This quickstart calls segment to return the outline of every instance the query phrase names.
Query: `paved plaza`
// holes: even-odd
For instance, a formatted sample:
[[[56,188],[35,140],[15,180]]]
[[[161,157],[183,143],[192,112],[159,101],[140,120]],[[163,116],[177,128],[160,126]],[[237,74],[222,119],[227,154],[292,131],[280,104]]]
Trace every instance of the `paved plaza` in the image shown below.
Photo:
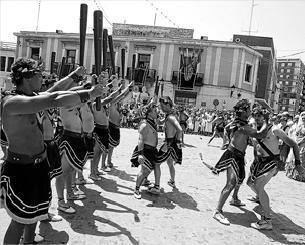
[[[46,237],[45,244],[125,244],[157,244],[185,244],[189,245],[202,244],[236,245],[255,244],[305,244],[305,183],[297,182],[287,178],[284,172],[280,172],[266,187],[267,191],[270,195],[270,201],[272,209],[273,231],[260,231],[250,228],[250,223],[256,221],[259,216],[257,212],[257,205],[246,199],[253,194],[247,185],[243,184],[240,191],[240,199],[246,203],[246,207],[240,208],[231,206],[227,203],[224,207],[224,213],[231,223],[230,227],[222,225],[212,218],[212,214],[218,200],[219,194],[225,183],[225,172],[215,177],[200,161],[199,152],[202,152],[206,161],[214,165],[223,153],[220,149],[221,139],[214,139],[211,146],[207,146],[208,137],[196,135],[185,135],[186,145],[183,149],[183,162],[181,166],[176,166],[176,179],[177,189],[173,189],[166,184],[169,178],[169,171],[166,163],[161,166],[162,175],[161,182],[162,193],[158,196],[147,193],[142,188],[142,199],[138,200],[133,197],[136,177],[139,169],[131,168],[129,159],[138,139],[137,131],[130,129],[121,129],[121,144],[115,149],[113,161],[115,166],[113,171],[104,175],[102,181],[79,187],[87,194],[87,199],[73,202],[77,212],[74,216],[61,214],[64,218],[62,222],[54,223],[38,223],[37,232]],[[0,209],[0,239],[1,243],[10,220],[5,211]],[[246,154],[247,166],[247,173],[253,157],[252,147],[249,147]],[[51,211],[57,213],[56,206],[57,201],[54,182],[52,183],[54,196]],[[84,170],[85,177],[89,175],[89,161]],[[164,138],[164,134],[159,134],[160,138]],[[149,178],[153,180],[153,175]]]

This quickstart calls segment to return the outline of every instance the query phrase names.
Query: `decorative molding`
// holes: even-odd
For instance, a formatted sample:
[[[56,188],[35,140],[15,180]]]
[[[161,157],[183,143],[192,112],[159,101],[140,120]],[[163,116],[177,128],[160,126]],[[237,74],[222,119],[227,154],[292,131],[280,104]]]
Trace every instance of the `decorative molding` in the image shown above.
[[[152,45],[146,45],[134,44],[134,47],[135,51],[143,51],[154,52],[154,51],[156,48],[156,46]]]

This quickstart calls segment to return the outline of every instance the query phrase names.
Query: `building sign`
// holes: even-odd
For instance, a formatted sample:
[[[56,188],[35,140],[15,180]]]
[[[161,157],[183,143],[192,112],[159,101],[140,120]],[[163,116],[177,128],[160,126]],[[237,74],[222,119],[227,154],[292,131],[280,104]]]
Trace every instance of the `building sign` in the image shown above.
[[[192,29],[175,28],[165,27],[153,26],[141,25],[121,24],[117,23],[113,23],[113,36],[122,36],[143,37],[168,38],[171,39],[193,39],[193,34],[194,30]]]
[[[176,104],[191,105],[195,106],[196,105],[196,101],[197,93],[192,91],[176,90],[175,91],[175,98],[174,103]]]

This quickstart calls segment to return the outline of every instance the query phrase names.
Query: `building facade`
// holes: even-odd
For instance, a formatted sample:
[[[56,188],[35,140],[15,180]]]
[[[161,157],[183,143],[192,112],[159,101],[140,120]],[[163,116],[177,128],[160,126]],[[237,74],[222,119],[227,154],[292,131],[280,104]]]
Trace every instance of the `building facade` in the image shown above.
[[[14,63],[16,54],[16,44],[11,42],[0,42],[0,86],[1,90],[10,90],[12,89],[12,85],[11,80],[9,76],[11,71],[11,65]]]
[[[199,40],[193,38],[193,29],[188,29],[135,25],[113,24],[113,41],[116,72],[122,71],[121,62],[123,49],[125,53],[124,78],[135,80],[138,88],[145,86],[149,93],[153,93],[156,81],[162,81],[159,95],[169,95],[177,104],[191,104],[198,107],[225,109],[232,109],[233,105],[241,98],[246,98],[253,102],[257,85],[257,72],[262,55],[253,49],[240,43],[224,41],[214,41],[203,38]],[[52,72],[58,72],[64,57],[65,63],[78,63],[79,55],[79,35],[75,33],[28,32],[22,31],[15,34],[17,38],[17,44],[16,57],[31,57],[35,59],[41,58],[45,63],[46,68],[49,72],[52,66]],[[86,35],[84,64],[89,72],[94,72],[94,46],[92,33]],[[106,66],[110,68],[110,56],[108,52]]]
[[[292,114],[296,114],[300,111],[304,111],[305,109],[304,75],[305,69],[303,62],[299,59],[277,59],[277,66],[278,82],[281,86],[281,90],[279,102],[279,111],[282,112],[287,111]]]
[[[264,99],[277,113],[278,109],[278,102],[280,91],[277,85],[276,62],[276,56],[274,47],[273,38],[269,37],[265,37],[244,35],[233,35],[233,41],[244,44],[247,46],[251,47],[263,55],[263,57],[260,61],[258,69],[257,82],[255,93],[255,97]]]

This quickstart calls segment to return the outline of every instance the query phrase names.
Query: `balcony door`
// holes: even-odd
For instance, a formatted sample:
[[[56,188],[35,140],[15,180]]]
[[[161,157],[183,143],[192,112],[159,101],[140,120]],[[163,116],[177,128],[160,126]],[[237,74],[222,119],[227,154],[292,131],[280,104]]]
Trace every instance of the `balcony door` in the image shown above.
[[[138,54],[138,62],[137,67],[140,68],[149,68],[150,66],[150,61],[151,55],[149,54]]]

